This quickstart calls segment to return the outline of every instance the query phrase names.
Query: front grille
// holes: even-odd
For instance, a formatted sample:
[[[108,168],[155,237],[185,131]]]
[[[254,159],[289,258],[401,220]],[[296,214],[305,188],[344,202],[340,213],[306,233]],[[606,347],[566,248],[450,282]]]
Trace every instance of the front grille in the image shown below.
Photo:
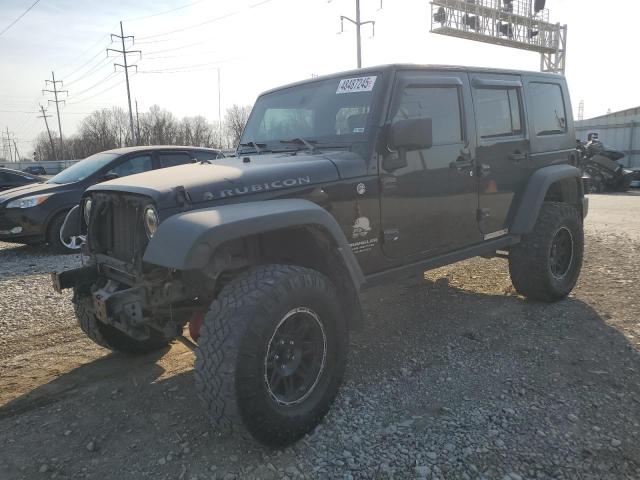
[[[139,233],[142,220],[142,211],[139,205],[131,204],[128,202],[118,202],[113,205],[112,212],[112,234],[111,255],[120,260],[131,262],[135,261],[136,249],[140,246],[141,239]]]
[[[89,228],[89,244],[92,252],[105,254],[125,262],[133,264],[139,261],[148,242],[143,223],[143,209],[151,203],[148,198],[134,195],[101,192],[92,196],[92,203],[91,224]]]

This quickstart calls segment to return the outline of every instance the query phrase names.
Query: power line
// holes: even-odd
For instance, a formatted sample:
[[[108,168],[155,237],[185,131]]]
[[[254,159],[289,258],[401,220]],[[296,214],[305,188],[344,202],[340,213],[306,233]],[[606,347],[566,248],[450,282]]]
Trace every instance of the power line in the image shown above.
[[[240,9],[196,24],[165,32],[146,36],[140,37],[141,40],[166,36],[200,27],[224,20],[231,17],[235,16],[241,13],[245,9]],[[255,8],[274,1],[275,0],[262,0],[262,1],[252,4],[247,7],[250,9]]]
[[[24,113],[26,114],[37,113],[39,112],[33,111],[14,110],[0,110],[0,113]]]
[[[76,93],[74,93],[74,95],[70,97],[70,99],[74,99],[77,97],[82,95],[92,89],[105,82],[109,80],[116,75],[116,71],[110,73],[104,78],[87,88]]]
[[[174,47],[166,49],[148,52],[147,53],[147,54],[152,55],[160,53],[165,53],[167,52],[179,50],[203,44],[206,43],[203,41],[199,41],[201,42],[196,42],[191,44],[183,45],[178,47]],[[146,59],[146,54],[145,57]]]
[[[0,36],[1,36],[20,20],[33,8],[40,2],[40,0],[36,0],[33,4],[28,7],[25,11],[6,27],[0,32]]]
[[[59,67],[55,70],[63,70],[67,68],[81,58],[87,53],[91,51],[95,48],[101,43],[105,41],[105,37],[107,39],[110,37],[106,34],[102,34],[97,42],[93,44],[81,53],[75,57],[71,60]],[[101,48],[100,51],[89,60],[90,61],[97,57],[99,53],[103,53]],[[83,67],[82,66],[77,68],[79,69]],[[70,75],[74,73],[73,71]]]
[[[208,0],[196,0],[196,1],[168,10],[156,13],[143,16],[135,17],[124,20],[130,22],[137,21],[154,17],[163,15],[169,13],[184,9],[189,7],[203,2]]]
[[[122,85],[123,82],[124,84],[124,80],[120,80],[120,81],[94,94],[74,102],[69,102],[68,105],[73,105],[82,104],[86,103],[87,100],[94,98],[113,89],[118,86]]]

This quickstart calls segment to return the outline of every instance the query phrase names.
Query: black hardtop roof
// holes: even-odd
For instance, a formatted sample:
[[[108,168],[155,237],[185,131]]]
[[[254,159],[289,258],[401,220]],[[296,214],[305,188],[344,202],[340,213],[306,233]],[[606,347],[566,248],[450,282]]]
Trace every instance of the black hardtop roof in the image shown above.
[[[168,150],[181,150],[202,151],[214,153],[220,153],[220,150],[211,148],[201,147],[186,146],[176,145],[150,145],[148,146],[139,146],[125,147],[113,149],[101,152],[99,153],[111,153],[122,154],[122,155],[134,152],[145,151]]]
[[[533,71],[502,69],[482,67],[448,65],[402,64],[386,64],[376,66],[344,71],[295,82],[264,91],[261,95],[263,95],[296,86],[303,85],[323,80],[353,76],[361,77],[373,73],[380,72],[406,70],[445,71],[466,72],[470,73],[501,74],[532,75],[546,77],[552,79],[564,78],[563,76],[556,74]]]

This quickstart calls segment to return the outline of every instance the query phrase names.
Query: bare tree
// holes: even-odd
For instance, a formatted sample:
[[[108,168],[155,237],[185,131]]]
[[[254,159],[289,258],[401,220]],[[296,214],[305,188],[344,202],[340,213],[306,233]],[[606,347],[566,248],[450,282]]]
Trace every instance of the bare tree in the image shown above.
[[[140,124],[141,122],[141,131],[142,143],[149,145],[167,145],[176,144],[180,133],[179,125],[174,115],[167,110],[161,108],[157,105],[153,105],[147,113],[141,115]]]
[[[239,142],[251,111],[251,106],[241,106],[234,104],[233,106],[227,109],[225,116],[225,126],[228,134],[231,140],[231,146],[236,147]]]
[[[179,121],[173,114],[157,105],[153,105],[148,112],[140,114],[140,144],[179,145],[186,145],[213,148],[225,148],[237,146],[250,112],[251,107],[234,105],[227,110],[223,124],[209,123],[204,116],[186,117]],[[126,111],[119,107],[108,109],[96,110],[82,120],[76,134],[65,137],[65,156],[69,159],[85,158],[95,153],[132,144],[132,140],[128,126],[128,117]],[[43,160],[55,160],[48,137],[44,132],[37,136],[33,144],[37,158]]]
[[[48,135],[46,131],[38,134],[35,139],[33,143],[34,153],[35,158],[39,161],[44,161],[55,160],[56,158],[53,151],[51,147],[51,143]],[[57,137],[53,137],[54,145],[56,144]]]

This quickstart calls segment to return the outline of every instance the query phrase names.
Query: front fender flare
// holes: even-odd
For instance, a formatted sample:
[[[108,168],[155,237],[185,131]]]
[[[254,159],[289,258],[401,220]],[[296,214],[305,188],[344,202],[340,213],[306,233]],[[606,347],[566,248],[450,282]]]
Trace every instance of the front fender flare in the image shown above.
[[[364,276],[342,230],[332,215],[321,207],[307,200],[299,199],[278,199],[272,200],[224,205],[195,210],[174,215],[162,222],[148,245],[143,258],[144,262],[178,270],[193,270],[201,268],[205,265],[219,246],[229,241],[253,235],[291,227],[310,226],[319,227],[329,234],[334,241],[355,286],[358,292],[364,281]]]
[[[517,234],[527,234],[533,231],[540,210],[548,190],[553,183],[569,178],[574,178],[581,182],[581,173],[579,169],[571,165],[563,164],[561,165],[552,165],[541,168],[535,171],[530,177],[520,202],[510,229],[510,233]]]

